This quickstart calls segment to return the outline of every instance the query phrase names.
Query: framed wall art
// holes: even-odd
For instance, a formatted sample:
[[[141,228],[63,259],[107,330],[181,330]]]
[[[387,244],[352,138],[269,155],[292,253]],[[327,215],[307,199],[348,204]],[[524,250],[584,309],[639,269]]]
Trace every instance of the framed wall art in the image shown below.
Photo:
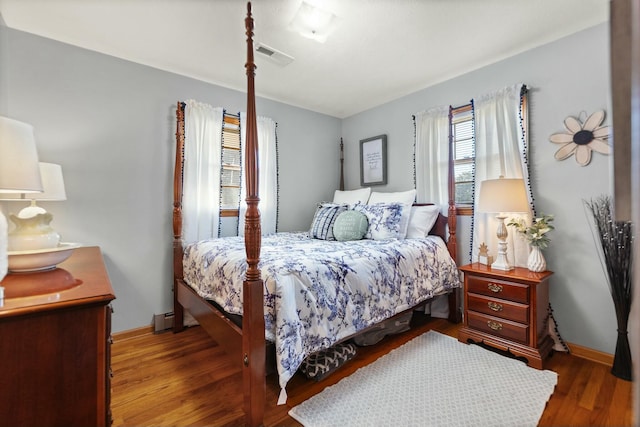
[[[383,185],[387,183],[387,135],[380,135],[366,139],[360,140],[360,150],[361,186]]]

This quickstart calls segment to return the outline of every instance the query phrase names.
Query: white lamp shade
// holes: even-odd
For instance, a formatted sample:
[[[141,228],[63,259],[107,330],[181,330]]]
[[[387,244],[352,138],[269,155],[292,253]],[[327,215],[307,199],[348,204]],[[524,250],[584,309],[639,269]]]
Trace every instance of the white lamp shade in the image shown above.
[[[508,212],[526,212],[530,209],[523,179],[509,179],[500,177],[499,179],[485,180],[480,183],[478,208],[480,212],[491,212],[495,213]]]
[[[61,166],[57,164],[41,162],[39,162],[39,169],[44,191],[40,193],[32,193],[28,194],[20,193],[4,193],[0,192],[0,200],[28,200],[51,201],[59,201],[66,200],[66,195],[64,183]]]
[[[7,193],[25,193],[42,192],[43,188],[38,163],[38,158],[34,135],[33,127],[28,124],[4,117],[0,117],[0,192]]]

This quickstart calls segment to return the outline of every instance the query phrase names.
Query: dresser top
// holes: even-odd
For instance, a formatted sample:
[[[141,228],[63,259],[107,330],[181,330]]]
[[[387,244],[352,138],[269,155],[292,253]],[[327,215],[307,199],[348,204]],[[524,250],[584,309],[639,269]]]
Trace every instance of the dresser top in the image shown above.
[[[78,247],[69,258],[60,264],[54,269],[46,271],[23,273],[9,273],[0,283],[4,290],[4,299],[0,300],[0,318],[89,304],[108,304],[115,296],[104,263],[100,247]]]
[[[552,271],[535,272],[531,271],[526,268],[518,267],[508,271],[493,269],[489,266],[477,262],[460,267],[459,269],[464,272],[479,276],[497,279],[522,281],[539,282],[553,275]]]

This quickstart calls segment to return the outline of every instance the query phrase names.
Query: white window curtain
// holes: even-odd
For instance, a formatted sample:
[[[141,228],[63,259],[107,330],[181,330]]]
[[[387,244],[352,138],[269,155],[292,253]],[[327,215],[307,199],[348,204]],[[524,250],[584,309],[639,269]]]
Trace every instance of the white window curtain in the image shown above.
[[[439,205],[441,211],[444,215],[448,215],[448,174],[449,152],[449,106],[440,106],[414,114],[415,131],[414,158],[416,197],[417,203],[433,203]],[[425,313],[429,314],[433,317],[447,318],[449,313],[448,298],[443,295],[426,304],[424,308]]]
[[[189,99],[185,104],[185,136],[183,182],[183,229],[182,237],[184,242],[188,243],[219,236],[220,175],[221,169],[221,148],[223,116],[223,109],[212,106]]]
[[[259,173],[258,182],[259,202],[258,207],[261,218],[261,229],[262,235],[272,234],[276,232],[277,222],[277,205],[278,193],[277,172],[276,122],[267,117],[257,116],[258,164]],[[238,222],[238,235],[243,237],[244,233],[245,216],[247,208],[246,200],[246,172],[243,166],[241,175],[240,208]],[[242,112],[240,116],[241,136],[241,158],[244,166],[245,155],[244,150],[246,138],[246,113]]]
[[[449,132],[449,106],[437,107],[415,114],[414,118],[415,122],[415,182],[417,202],[438,204],[443,214],[447,215],[449,198],[448,193]]]
[[[525,180],[530,207],[533,206],[526,159],[528,155],[521,109],[522,84],[517,84],[486,95],[474,101],[476,162],[475,169],[475,188],[480,189],[480,182],[489,179],[496,179],[502,176],[506,178],[521,178]],[[478,212],[478,198],[476,193],[474,200],[474,212],[471,248],[471,260],[476,262],[479,244],[486,243],[493,257],[497,255],[498,240],[496,236],[498,222],[495,218],[495,214]],[[512,228],[508,226],[508,259],[514,266],[526,266],[529,249],[527,242],[519,236]],[[532,216],[531,208],[528,213],[519,215],[513,214],[506,219],[519,217],[530,223]]]

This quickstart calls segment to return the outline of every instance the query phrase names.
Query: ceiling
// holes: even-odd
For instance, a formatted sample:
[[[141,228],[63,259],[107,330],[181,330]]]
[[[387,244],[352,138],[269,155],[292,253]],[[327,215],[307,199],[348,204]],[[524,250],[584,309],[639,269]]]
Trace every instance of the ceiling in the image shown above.
[[[344,118],[454,77],[608,20],[610,0],[305,0],[337,15],[338,21],[325,43],[320,43],[292,32],[288,27],[302,0],[253,0],[252,5],[255,22],[255,41],[293,56],[294,62],[283,67],[260,55],[256,55],[256,94],[260,96],[340,118]],[[242,0],[0,0],[0,13],[8,27],[241,91],[246,91],[244,18],[246,13],[246,2]]]

